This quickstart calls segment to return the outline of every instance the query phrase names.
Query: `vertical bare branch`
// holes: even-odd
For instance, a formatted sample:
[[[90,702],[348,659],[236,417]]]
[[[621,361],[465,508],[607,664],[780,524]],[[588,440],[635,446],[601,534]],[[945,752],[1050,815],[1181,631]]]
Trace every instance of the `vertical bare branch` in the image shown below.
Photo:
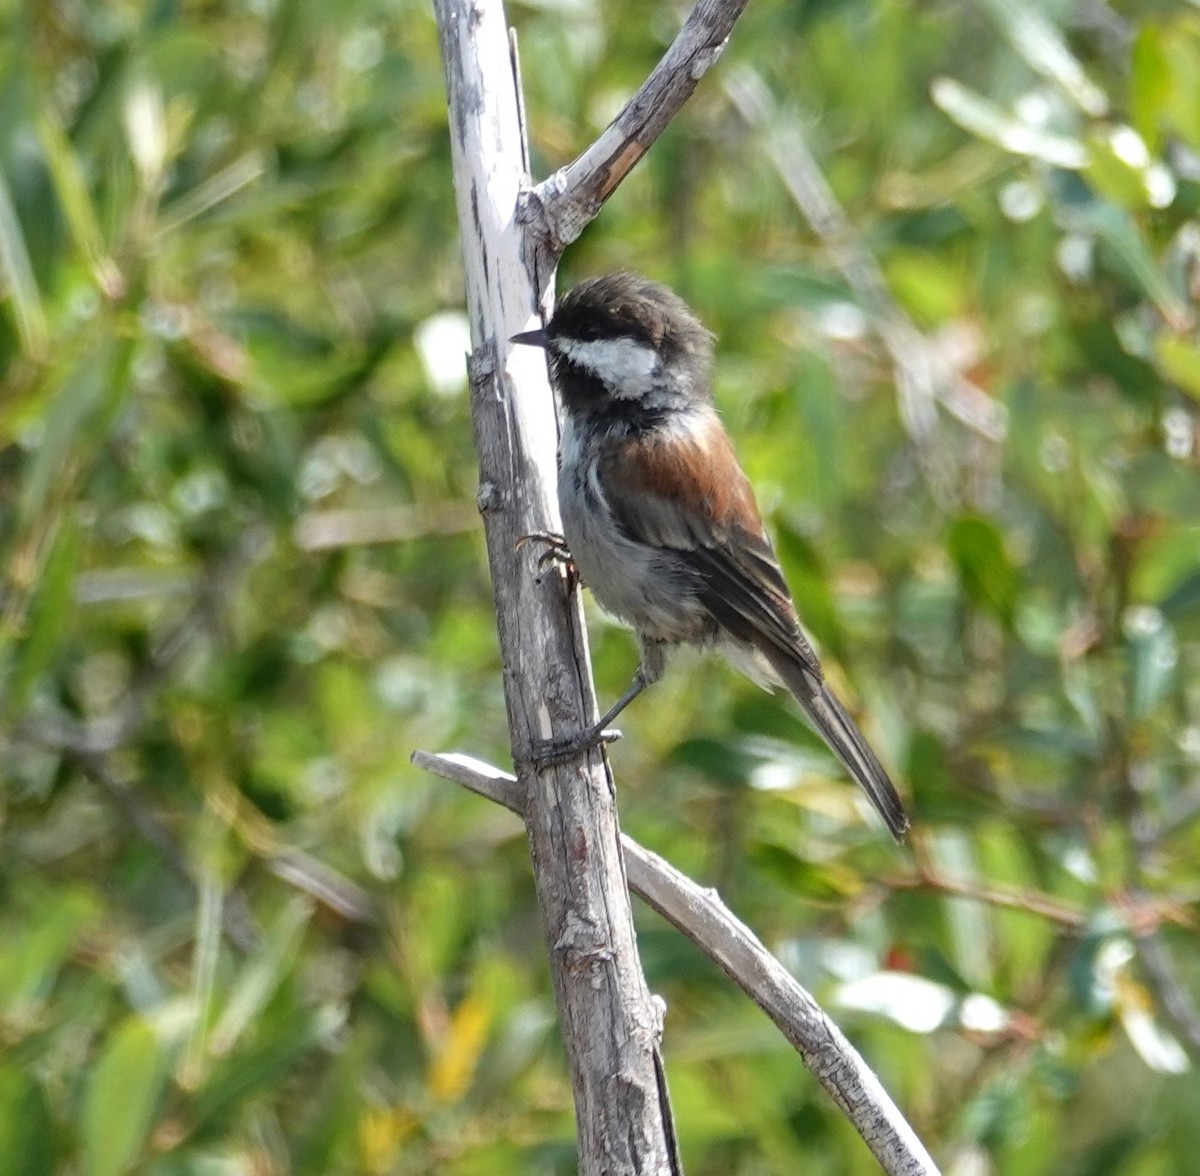
[[[479,494],[495,596],[513,755],[525,790],[528,834],[576,1105],[582,1173],[611,1176],[673,1172],[675,1166],[663,1091],[655,1062],[660,1020],[640,969],[621,854],[612,786],[602,750],[579,761],[538,770],[529,763],[534,746],[554,735],[577,730],[594,714],[595,706],[578,602],[568,598],[562,577],[534,575],[535,552],[517,542],[526,534],[559,529],[554,494],[555,414],[543,360],[528,351],[515,353],[506,340],[534,320],[543,297],[527,267],[524,231],[515,216],[526,177],[520,115],[509,42],[501,0],[435,0],[448,88],[453,165],[473,348],[468,362],[474,429],[480,468]]]
[[[936,1167],[859,1056],[780,964],[743,928],[710,895],[627,841],[622,851],[606,757],[599,748],[574,763],[538,768],[531,755],[539,741],[578,728],[594,714],[595,705],[578,601],[567,596],[564,577],[538,577],[525,535],[558,531],[553,497],[554,411],[542,359],[530,353],[515,355],[505,339],[526,328],[544,304],[555,261],[658,136],[719,53],[746,0],[700,0],[662,61],[618,118],[580,158],[536,189],[530,189],[514,43],[506,37],[500,0],[435,0],[447,79],[456,198],[462,235],[473,348],[468,364],[480,478],[479,496],[496,599],[516,781],[506,777],[507,801],[525,814],[575,1098],[580,1140],[580,1170],[588,1175],[680,1172],[658,1043],[661,1024],[638,963],[624,870],[626,861],[648,901],[689,934],[706,922],[704,946],[779,1024],[854,1123],[890,1175],[935,1176]],[[443,771],[428,755],[419,761]]]

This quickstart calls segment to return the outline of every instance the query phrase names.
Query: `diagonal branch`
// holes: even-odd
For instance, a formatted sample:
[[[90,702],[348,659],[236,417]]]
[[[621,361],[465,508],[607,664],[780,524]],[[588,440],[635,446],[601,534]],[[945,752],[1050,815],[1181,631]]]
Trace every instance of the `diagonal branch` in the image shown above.
[[[713,959],[771,1019],[800,1054],[808,1068],[846,1114],[889,1176],[930,1176],[938,1171],[931,1158],[867,1064],[819,1005],[745,925],[730,912],[713,889],[703,889],[658,856],[622,834],[621,841],[630,888]],[[463,785],[523,816],[525,807],[522,790],[515,777],[471,757],[415,751],[410,758],[415,765]]]
[[[719,57],[748,0],[700,0],[655,69],[599,138],[577,158],[527,193],[522,217],[542,243],[539,260],[549,270],[566,247],[574,241],[686,102],[705,73]]]

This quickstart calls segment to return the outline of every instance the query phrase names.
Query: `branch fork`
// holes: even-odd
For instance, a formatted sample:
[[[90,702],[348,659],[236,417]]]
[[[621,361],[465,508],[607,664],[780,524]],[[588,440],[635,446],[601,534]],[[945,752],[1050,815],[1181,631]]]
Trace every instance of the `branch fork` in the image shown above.
[[[866,1065],[820,1008],[716,898],[619,834],[612,777],[602,746],[580,749],[568,763],[531,763],[535,745],[587,727],[597,710],[578,594],[566,591],[564,578],[531,574],[530,560],[519,550],[522,537],[560,531],[555,495],[555,411],[544,365],[523,360],[501,344],[546,311],[557,260],[658,137],[722,51],[747,0],[699,0],[657,67],[595,143],[543,183],[531,187],[518,62],[499,0],[434,0],[447,79],[450,137],[474,353],[469,360],[472,417],[480,468],[480,504],[495,595],[513,759],[520,767],[519,779],[463,757],[414,754],[414,763],[472,787],[522,814],[525,821],[574,1095],[582,1176],[678,1176],[682,1173],[659,1045],[663,1003],[650,994],[639,962],[628,892],[631,887],[699,943],[769,1013],[853,1122],[891,1176],[935,1176],[936,1168]]]

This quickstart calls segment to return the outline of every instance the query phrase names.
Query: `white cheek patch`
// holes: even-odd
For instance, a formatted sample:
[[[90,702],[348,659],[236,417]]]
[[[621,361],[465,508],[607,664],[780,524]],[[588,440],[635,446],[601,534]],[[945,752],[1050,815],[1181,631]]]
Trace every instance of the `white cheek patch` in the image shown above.
[[[583,340],[560,339],[556,343],[558,350],[571,361],[586,369],[603,382],[616,397],[639,396],[651,390],[655,383],[654,378],[660,370],[659,357],[653,349],[630,338]]]

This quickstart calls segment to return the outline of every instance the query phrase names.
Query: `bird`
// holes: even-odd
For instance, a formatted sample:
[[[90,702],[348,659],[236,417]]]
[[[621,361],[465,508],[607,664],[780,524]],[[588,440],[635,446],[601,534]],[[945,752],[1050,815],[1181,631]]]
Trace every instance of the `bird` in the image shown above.
[[[512,336],[510,343],[543,348],[562,411],[558,459],[558,498],[564,534],[554,553],[566,559],[603,608],[634,628],[640,648],[639,666],[629,688],[599,722],[566,739],[552,741],[548,754],[557,759],[616,735],[607,728],[629,703],[664,674],[669,650],[682,644],[716,649],[763,686],[785,685],[819,734],[863,790],[898,842],[908,829],[908,818],[893,782],[847,710],[826,681],[818,656],[804,632],[749,481],[714,405],[712,378],[715,339],[683,299],[667,286],[627,271],[586,279],[567,291],[544,327]]]

